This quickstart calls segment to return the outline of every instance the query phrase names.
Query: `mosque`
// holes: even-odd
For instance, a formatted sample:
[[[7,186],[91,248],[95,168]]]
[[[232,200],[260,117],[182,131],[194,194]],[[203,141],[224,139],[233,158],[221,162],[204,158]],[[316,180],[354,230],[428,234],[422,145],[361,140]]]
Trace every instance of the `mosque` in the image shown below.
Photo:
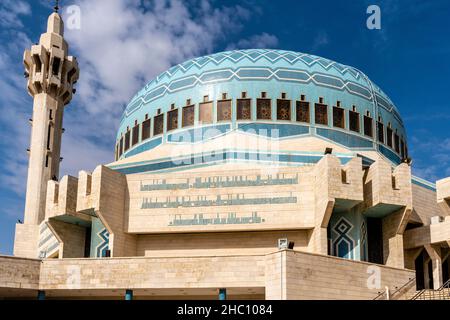
[[[387,95],[360,70],[317,56],[291,51],[254,49],[223,52],[196,58],[170,68],[152,80],[133,97],[123,112],[112,152],[115,162],[100,165],[92,172],[80,171],[77,177],[59,175],[64,110],[71,101],[79,75],[79,67],[64,38],[62,17],[56,11],[49,16],[47,30],[36,44],[24,53],[28,92],[34,98],[24,221],[16,225],[14,256],[0,256],[0,298],[69,299],[422,299],[429,297],[449,298],[450,178],[431,183],[412,175],[407,133],[399,111]]]

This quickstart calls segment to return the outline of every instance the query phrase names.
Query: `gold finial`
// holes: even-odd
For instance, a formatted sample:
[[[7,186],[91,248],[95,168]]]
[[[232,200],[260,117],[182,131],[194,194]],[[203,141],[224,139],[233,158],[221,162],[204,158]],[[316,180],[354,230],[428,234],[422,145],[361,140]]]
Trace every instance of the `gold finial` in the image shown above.
[[[57,13],[58,13],[59,7],[59,0],[55,0],[54,12]]]

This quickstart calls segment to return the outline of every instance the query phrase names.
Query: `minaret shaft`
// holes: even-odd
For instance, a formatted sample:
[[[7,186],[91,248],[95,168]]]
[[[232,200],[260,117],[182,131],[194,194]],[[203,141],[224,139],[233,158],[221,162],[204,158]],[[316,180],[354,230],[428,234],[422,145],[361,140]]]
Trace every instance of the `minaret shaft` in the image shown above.
[[[56,12],[48,16],[47,31],[41,35],[39,43],[32,46],[30,50],[25,50],[24,55],[25,74],[28,78],[27,87],[29,93],[33,98],[33,114],[29,153],[29,159],[26,198],[24,217],[24,224],[17,224],[14,251],[14,255],[34,258],[38,256],[37,249],[39,226],[45,219],[47,185],[49,180],[59,178],[61,140],[63,132],[62,128],[64,108],[71,100],[74,92],[73,87],[79,76],[79,70],[76,58],[68,55],[68,46],[63,36],[64,28],[61,16]]]

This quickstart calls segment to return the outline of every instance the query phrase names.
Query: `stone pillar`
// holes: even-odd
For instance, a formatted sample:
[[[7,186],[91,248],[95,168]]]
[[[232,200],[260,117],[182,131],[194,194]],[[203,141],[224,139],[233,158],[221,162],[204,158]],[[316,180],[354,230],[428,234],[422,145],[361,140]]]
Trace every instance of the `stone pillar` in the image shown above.
[[[133,290],[127,289],[125,293],[125,300],[133,300]]]
[[[227,299],[227,295],[226,288],[220,288],[219,291],[219,300],[225,300]]]
[[[434,288],[429,288],[431,289],[435,289],[435,290],[439,288],[443,285],[443,279],[442,264],[441,251],[440,247],[432,245],[425,245],[425,248],[432,262],[432,264],[433,284]]]

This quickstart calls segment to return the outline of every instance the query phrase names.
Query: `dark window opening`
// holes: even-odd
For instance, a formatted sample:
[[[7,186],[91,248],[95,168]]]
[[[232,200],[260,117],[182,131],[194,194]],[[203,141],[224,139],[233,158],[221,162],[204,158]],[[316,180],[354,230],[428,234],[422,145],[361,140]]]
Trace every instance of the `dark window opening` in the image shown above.
[[[59,70],[61,62],[60,58],[56,57],[53,58],[52,69],[52,75],[57,76],[59,74]]]
[[[401,157],[404,158],[405,158],[405,144],[403,138],[400,143],[401,143],[401,147],[400,149],[401,153]]]
[[[178,127],[178,109],[171,110],[173,111],[168,112],[167,123],[167,131],[176,130]]]
[[[121,137],[119,145],[119,158],[123,153],[123,137]]]
[[[324,125],[328,125],[328,118],[327,105],[322,104],[320,103],[316,103],[315,106],[315,123],[317,124]]]
[[[217,103],[217,121],[230,121],[232,117],[232,113],[231,100],[219,100]]]
[[[364,133],[366,136],[373,137],[373,125],[372,118],[368,116],[364,116]]]
[[[204,123],[207,124],[212,123],[213,119],[213,104],[214,103],[210,102],[199,103],[199,119],[200,123]]]
[[[377,122],[378,141],[381,143],[384,143],[384,127],[383,123],[379,122]]]
[[[33,60],[35,64],[35,71],[36,73],[40,73],[42,70],[42,63],[40,59],[39,55],[35,54],[34,56],[33,54]]]
[[[277,120],[291,120],[291,102],[290,100],[278,99],[277,102]]]
[[[51,132],[52,128],[50,124],[48,125],[47,140],[47,150],[50,150],[51,138]]]
[[[155,136],[163,133],[164,127],[164,114],[161,114],[154,117],[153,135]]]
[[[251,118],[251,99],[237,99],[237,120],[250,120]]]
[[[195,106],[193,105],[189,105],[182,108],[182,127],[185,127],[194,125],[195,117]]]
[[[358,112],[353,111],[349,111],[349,129],[352,131],[360,133],[360,117]]]
[[[45,163],[45,167],[48,167],[49,163],[49,155],[46,155]]]
[[[138,124],[134,126],[132,130],[132,146],[136,145],[139,141],[139,126]]]
[[[128,130],[125,134],[125,140],[124,151],[127,151],[130,147],[130,131]]]
[[[302,122],[309,123],[310,121],[310,112],[309,103],[304,101],[296,101],[296,121],[298,122]]]
[[[151,119],[146,119],[142,124],[142,128],[141,139],[142,141],[147,139],[150,138]]]
[[[84,252],[84,256],[85,258],[89,258],[90,256],[90,251],[91,239],[91,235],[92,229],[89,227],[85,229],[85,239]]]
[[[387,140],[387,145],[392,148],[393,144],[393,132],[391,128],[389,127],[387,127],[387,132],[386,136]]]
[[[333,107],[333,126],[336,127],[341,128],[345,128],[345,116],[344,109],[339,107]]]
[[[269,120],[272,118],[271,115],[271,101],[270,99],[262,98],[258,98],[257,101],[257,119],[260,120]],[[265,96],[265,92],[263,92],[261,96]]]

